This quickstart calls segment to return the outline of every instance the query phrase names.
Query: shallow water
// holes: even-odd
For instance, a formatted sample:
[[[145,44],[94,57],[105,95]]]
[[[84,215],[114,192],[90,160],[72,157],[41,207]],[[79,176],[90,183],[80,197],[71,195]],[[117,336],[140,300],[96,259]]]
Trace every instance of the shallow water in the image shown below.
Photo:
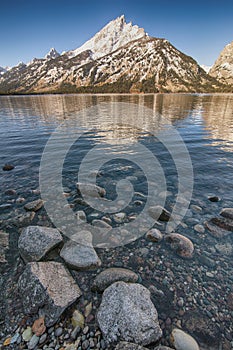
[[[107,190],[106,198],[114,202],[112,210],[118,205],[123,205],[123,210],[128,218],[139,215],[145,209],[151,182],[153,185],[152,198],[156,197],[155,204],[164,204],[170,211],[174,207],[180,192],[186,212],[181,218],[181,224],[175,228],[177,232],[184,234],[193,240],[196,250],[195,261],[186,263],[163,246],[154,248],[143,241],[127,248],[127,254],[118,247],[112,255],[114,262],[121,256],[124,266],[140,270],[139,263],[143,265],[142,280],[146,286],[161,280],[163,287],[169,285],[168,299],[176,284],[178,297],[190,292],[195,301],[190,300],[183,317],[185,322],[191,319],[186,317],[193,309],[193,316],[202,314],[210,320],[216,328],[216,339],[228,337],[232,342],[232,311],[227,309],[226,298],[232,287],[232,253],[223,253],[215,247],[219,242],[206,231],[202,235],[193,229],[196,224],[203,224],[208,219],[218,215],[222,207],[233,207],[233,95],[160,94],[156,95],[61,95],[35,96],[0,96],[0,167],[9,162],[15,166],[14,170],[7,172],[0,170],[0,204],[11,203],[11,208],[0,209],[0,220],[2,228],[7,221],[24,212],[23,206],[26,202],[38,198],[39,179],[40,163],[44,148],[51,135],[62,125],[62,131],[53,144],[51,162],[45,170],[52,187],[60,184],[51,180],[54,175],[54,169],[61,152],[67,147],[62,170],[62,185],[73,194],[66,199],[74,211],[84,209],[90,222],[95,218],[100,218],[108,212],[101,213],[101,208],[95,209],[77,204],[75,194],[80,168],[84,164],[83,176],[91,180],[96,170],[100,170],[101,177],[97,177],[98,184]],[[135,189],[126,208],[127,196],[117,197],[117,182],[127,178]],[[204,255],[218,262],[216,269],[206,266],[201,259]],[[193,295],[184,285],[187,275],[193,278]],[[142,257],[140,263],[127,255],[130,250]],[[46,212],[36,218],[38,224],[47,223]],[[207,199],[211,194],[220,198],[215,204]],[[161,277],[148,273],[156,267],[160,271]],[[16,196],[12,197],[4,193],[9,189],[15,189]],[[227,243],[232,247],[232,237],[228,237],[220,244]],[[133,107],[131,113],[124,113],[124,108],[129,108],[129,104]],[[109,259],[108,253],[103,252],[103,258]],[[151,153],[147,155],[143,151],[146,147]],[[219,303],[219,298],[225,299],[225,304]],[[16,201],[21,197],[25,198],[25,202]],[[145,254],[144,246],[151,250]],[[145,148],[137,148],[138,143]],[[221,330],[221,322],[226,329]],[[209,278],[207,271],[213,274]],[[217,287],[220,279],[222,285]],[[96,147],[98,151],[91,153]],[[9,223],[8,231],[12,231]],[[184,143],[179,140],[179,134]],[[191,161],[187,166],[189,156]],[[161,229],[166,230],[164,224]],[[206,307],[210,302],[210,308]]]

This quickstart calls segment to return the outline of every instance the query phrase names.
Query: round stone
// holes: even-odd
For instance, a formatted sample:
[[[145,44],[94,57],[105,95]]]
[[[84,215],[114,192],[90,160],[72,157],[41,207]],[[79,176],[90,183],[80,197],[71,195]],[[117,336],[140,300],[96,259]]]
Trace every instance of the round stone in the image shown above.
[[[199,347],[195,339],[188,334],[181,330],[177,328],[174,328],[171,334],[171,341],[173,345],[174,345],[176,350],[199,350]]]

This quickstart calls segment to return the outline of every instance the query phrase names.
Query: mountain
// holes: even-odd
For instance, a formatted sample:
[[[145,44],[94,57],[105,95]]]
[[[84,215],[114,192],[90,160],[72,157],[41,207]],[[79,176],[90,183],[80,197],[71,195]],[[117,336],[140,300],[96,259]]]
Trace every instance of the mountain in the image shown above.
[[[217,79],[223,83],[229,84],[232,85],[233,83],[233,40],[231,43],[225,46],[225,47],[220,54],[218,58],[211,69],[209,73],[211,76]]]
[[[6,72],[6,69],[2,67],[0,67],[0,76]]]
[[[216,79],[210,76],[199,66],[195,60],[176,49],[168,40],[149,37],[142,28],[126,22],[123,15],[108,24],[90,40],[76,50],[65,52],[60,55],[53,49],[42,59],[34,59],[26,65],[22,64],[5,73],[0,79],[0,93],[4,94],[11,93],[47,93],[80,92],[136,92],[204,92],[219,91],[223,87]]]
[[[130,42],[130,41],[145,37],[147,36],[143,28],[140,28],[136,25],[133,26],[131,22],[130,23],[126,23],[124,15],[110,22],[92,38],[85,43],[80,47],[72,51],[69,51],[65,53],[70,59],[84,51],[89,50],[92,52],[92,58],[96,59],[112,52]]]
[[[60,56],[60,54],[55,50],[57,49],[51,48],[49,52],[46,54],[45,59],[50,60],[50,59],[54,59]]]

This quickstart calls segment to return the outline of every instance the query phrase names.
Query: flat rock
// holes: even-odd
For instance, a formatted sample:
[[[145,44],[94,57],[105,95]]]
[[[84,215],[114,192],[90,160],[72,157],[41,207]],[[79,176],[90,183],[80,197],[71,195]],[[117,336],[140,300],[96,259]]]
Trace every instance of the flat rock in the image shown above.
[[[103,292],[105,289],[115,282],[120,281],[129,282],[134,283],[138,281],[138,275],[132,271],[127,269],[121,268],[108,268],[97,275],[93,283],[92,288],[93,291]]]
[[[203,234],[205,231],[205,227],[204,226],[200,224],[196,224],[194,227],[194,230],[198,232],[199,233]]]
[[[171,213],[169,211],[162,207],[158,205],[156,206],[150,207],[148,210],[149,215],[153,218],[153,219],[167,222],[169,221],[171,217]]]
[[[120,342],[115,348],[115,350],[146,350],[148,349],[137,344],[132,343],[123,341],[124,342]]]
[[[174,328],[171,334],[171,341],[173,345],[174,345],[176,350],[199,350],[199,347],[195,339],[188,334],[181,330],[182,329]]]
[[[26,228],[24,228],[19,238],[18,245],[19,250],[20,254],[24,260],[24,261],[28,262],[37,261],[41,260],[48,252],[54,248],[63,241],[62,237],[58,230],[54,228],[39,226],[29,226]]]
[[[162,335],[162,331],[159,325],[157,311],[150,298],[150,292],[143,285],[132,283],[127,283],[120,281],[113,284],[104,291],[101,304],[97,314],[97,319],[104,338],[107,344],[123,341],[127,341],[142,345],[147,345],[157,341]]]
[[[27,264],[25,269],[18,281],[18,287],[21,297],[25,314],[30,314],[39,312],[40,314],[45,316],[45,325],[48,327],[56,323],[61,315],[67,307],[74,303],[82,294],[78,286],[63,264],[55,262],[33,262]]]
[[[92,244],[92,236],[90,232],[84,230],[77,233],[77,235],[73,235],[71,240],[68,241],[63,247],[60,253],[60,255],[69,266],[74,269],[81,270],[95,269],[101,266],[101,262]]]
[[[77,184],[76,182],[77,190],[78,194],[83,194],[92,197],[96,197],[97,199],[100,195],[100,197],[104,197],[106,194],[106,193],[105,189],[99,186],[92,184],[88,183],[84,183],[78,182]]]
[[[0,231],[0,263],[5,263],[6,261],[5,254],[7,250],[9,247],[9,234],[3,231]]]
[[[223,218],[215,217],[217,218],[213,218],[209,221],[215,225],[221,228],[222,229],[233,232],[233,220],[229,219],[230,218],[222,217]]]
[[[105,221],[103,220],[95,219],[92,221],[92,225],[99,228],[102,228],[110,230],[112,229],[112,226]]]
[[[26,204],[25,203],[24,209],[25,207],[25,210],[29,211],[33,211],[35,212],[42,208],[42,207],[44,203],[44,201],[40,199],[33,201]]]
[[[165,239],[167,243],[169,243],[172,250],[174,250],[177,254],[178,255],[183,258],[193,258],[194,248],[193,244],[190,239],[184,236],[177,233],[173,233],[173,234],[166,235]]]
[[[233,220],[233,208],[223,208],[220,213],[220,215],[226,218]]]
[[[217,226],[213,223],[210,221],[206,221],[205,224],[205,226],[208,230],[211,235],[216,238],[220,239],[225,237],[229,235],[230,233],[230,231],[224,229]]]
[[[155,346],[154,350],[175,350],[171,348],[166,346],[160,345],[156,347]]]

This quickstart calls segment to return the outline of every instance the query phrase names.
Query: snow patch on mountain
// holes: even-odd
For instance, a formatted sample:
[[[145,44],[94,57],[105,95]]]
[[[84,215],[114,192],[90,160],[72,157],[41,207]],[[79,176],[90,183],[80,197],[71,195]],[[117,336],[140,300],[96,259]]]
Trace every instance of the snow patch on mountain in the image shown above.
[[[207,73],[209,73],[209,72],[212,67],[213,66],[204,65],[200,65],[202,69],[205,69],[203,70]]]
[[[48,60],[53,59],[54,59],[60,56],[60,55],[55,48],[51,48],[49,52],[46,54],[44,58]]]
[[[7,70],[5,68],[1,67],[0,68],[0,75],[3,75]]]
[[[96,59],[108,54],[123,46],[132,41],[148,36],[145,32],[143,28],[140,28],[136,25],[132,25],[132,23],[126,23],[124,15],[110,22],[101,30],[93,37],[77,49],[66,52],[69,58],[71,58],[86,50],[91,50],[93,54],[91,58]]]

